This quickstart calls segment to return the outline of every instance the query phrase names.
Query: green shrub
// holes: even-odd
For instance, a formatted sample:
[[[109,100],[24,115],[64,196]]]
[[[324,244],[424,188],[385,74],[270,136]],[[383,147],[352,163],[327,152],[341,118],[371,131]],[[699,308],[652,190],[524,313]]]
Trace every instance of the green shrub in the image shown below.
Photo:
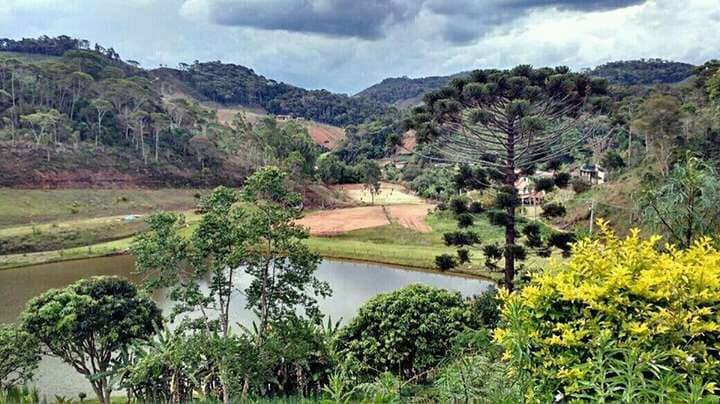
[[[448,246],[468,246],[480,243],[479,235],[475,232],[471,231],[462,232],[464,231],[457,231],[455,232],[449,232],[443,234],[444,243]]]
[[[472,215],[468,213],[463,213],[457,216],[458,227],[462,228],[466,228],[472,226],[474,223],[474,219]]]
[[[479,214],[484,212],[484,208],[481,202],[478,201],[474,201],[469,204],[468,208],[468,212],[471,213],[475,214]]]
[[[40,346],[38,340],[17,326],[11,325],[0,325],[0,391],[7,389],[15,385],[21,385],[31,381],[35,370],[40,359]]]
[[[357,316],[345,327],[341,330],[337,340],[337,350],[343,356],[360,364],[362,375],[372,377],[384,372],[391,372],[403,378],[421,377],[424,372],[436,366],[450,351],[453,338],[466,327],[474,327],[478,325],[473,316],[472,310],[460,294],[423,285],[412,285],[390,293],[378,295],[361,307]]]
[[[468,263],[470,260],[470,255],[469,250],[465,249],[459,249],[457,250],[458,260],[460,264],[463,264]]]
[[[566,209],[563,205],[555,203],[548,203],[543,206],[541,216],[547,219],[557,217],[563,217],[566,213]]]
[[[662,251],[658,248],[659,236],[644,240],[634,231],[626,239],[619,239],[601,222],[601,240],[584,239],[575,244],[573,257],[566,261],[556,261],[543,271],[532,276],[528,284],[518,292],[503,296],[502,327],[496,330],[495,339],[503,346],[516,374],[528,380],[527,398],[531,401],[552,402],[557,397],[568,402],[624,402],[628,403],[675,402],[682,403],[717,402],[717,398],[703,397],[719,393],[713,382],[720,380],[720,325],[718,319],[720,308],[720,253],[707,238],[684,252],[671,247]]]
[[[497,326],[500,316],[500,307],[501,301],[498,295],[498,291],[495,287],[491,287],[490,289],[474,297],[471,301],[471,306],[476,319],[482,327],[493,329]]]
[[[571,175],[569,173],[565,172],[559,172],[555,174],[554,179],[555,185],[559,188],[566,188],[569,184],[571,179]]]
[[[477,353],[456,357],[439,370],[437,377],[432,386],[432,402],[444,403],[514,404],[522,402],[522,390],[515,381],[507,365],[498,359],[482,353]]]
[[[591,188],[591,184],[582,178],[576,177],[571,180],[571,184],[572,188],[575,193],[579,194],[583,193],[587,191]]]
[[[487,211],[488,218],[491,224],[497,226],[505,226],[508,221],[508,217],[506,212],[498,210]]]
[[[543,177],[535,179],[534,184],[535,189],[537,192],[546,191],[544,192],[549,192],[553,190],[555,186],[555,179],[546,177]]]
[[[468,203],[466,199],[464,198],[453,198],[450,202],[450,209],[457,215],[459,215],[467,212],[468,210]]]
[[[457,262],[455,258],[451,255],[447,254],[442,254],[435,257],[436,268],[443,272],[451,269],[457,266]]]

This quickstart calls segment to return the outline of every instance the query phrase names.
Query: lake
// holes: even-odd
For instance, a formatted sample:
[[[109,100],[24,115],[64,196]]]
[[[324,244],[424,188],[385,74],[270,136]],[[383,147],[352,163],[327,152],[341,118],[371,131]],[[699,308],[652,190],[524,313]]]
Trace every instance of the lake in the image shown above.
[[[346,321],[354,316],[360,306],[378,293],[388,292],[415,283],[420,283],[456,291],[466,296],[477,294],[487,289],[493,283],[483,280],[425,272],[411,271],[406,269],[378,264],[326,260],[318,267],[317,278],[329,282],[333,290],[333,296],[320,301],[320,307],[323,313],[330,316],[334,321],[342,318]],[[27,301],[51,288],[63,287],[79,279],[101,275],[114,275],[127,277],[134,281],[139,281],[138,275],[133,275],[134,265],[132,256],[120,255],[109,257],[71,261],[5,270],[0,270],[0,323],[15,322]],[[46,357],[40,363],[35,382],[41,394],[51,398],[57,394],[76,399],[79,392],[85,392],[91,397],[92,391],[86,379],[56,358]],[[244,299],[240,296],[232,302],[234,316],[232,321],[250,323],[254,315],[246,309]],[[159,292],[154,298],[165,312],[170,308],[170,302]],[[242,272],[238,277],[238,283],[246,285],[250,278]]]

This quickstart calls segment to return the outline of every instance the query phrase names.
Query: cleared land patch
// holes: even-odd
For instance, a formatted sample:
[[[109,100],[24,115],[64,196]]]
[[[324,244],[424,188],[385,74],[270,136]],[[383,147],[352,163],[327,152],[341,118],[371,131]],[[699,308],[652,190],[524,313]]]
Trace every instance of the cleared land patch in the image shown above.
[[[381,206],[370,206],[366,207],[357,207],[314,212],[307,215],[296,223],[309,228],[312,235],[335,235],[354,230],[376,227],[391,224]]]
[[[315,143],[331,150],[337,147],[340,141],[345,138],[345,130],[339,127],[302,119],[293,120],[299,123],[307,129],[309,135]],[[224,125],[230,125],[235,117],[238,113],[242,114],[247,122],[254,125],[264,118],[268,116],[266,112],[261,109],[238,108],[221,108],[217,109],[217,116],[220,123]],[[279,123],[287,122],[281,120]]]
[[[311,212],[297,223],[309,228],[312,236],[325,236],[336,235],[360,229],[364,229],[388,225],[392,223],[396,223],[405,228],[420,232],[430,232],[430,226],[425,222],[425,218],[434,206],[429,204],[413,205],[368,206]]]
[[[434,207],[434,205],[426,204],[422,204],[420,205],[389,205],[385,207],[386,211],[390,217],[393,223],[396,223],[404,227],[423,233],[427,233],[432,230],[426,221],[426,218],[429,213]]]
[[[381,185],[381,190],[379,194],[375,196],[374,201],[376,205],[407,204],[423,204],[426,202],[421,198],[412,194],[402,185],[382,182]],[[372,199],[370,194],[362,184],[344,184],[333,186],[333,189],[345,192],[349,197],[357,202],[364,203],[371,203]]]

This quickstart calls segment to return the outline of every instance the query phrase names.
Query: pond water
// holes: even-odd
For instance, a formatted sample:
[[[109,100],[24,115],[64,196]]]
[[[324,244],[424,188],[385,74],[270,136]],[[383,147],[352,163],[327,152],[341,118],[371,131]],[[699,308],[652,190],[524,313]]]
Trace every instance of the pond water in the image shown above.
[[[394,290],[416,282],[459,292],[466,296],[477,294],[487,289],[492,284],[486,281],[461,277],[414,271],[378,264],[326,260],[319,266],[317,277],[330,283],[334,295],[319,302],[323,313],[330,316],[334,321],[341,318],[346,321],[353,317],[361,305],[377,294]],[[100,275],[112,275],[123,276],[137,282],[139,278],[133,273],[134,265],[131,255],[108,257],[48,264],[0,271],[0,323],[15,322],[27,301],[51,288],[63,287],[79,279]],[[55,358],[46,357],[41,361],[34,384],[49,399],[58,394],[75,399],[80,391],[92,396],[92,391],[87,381],[70,367]],[[235,322],[249,323],[254,316],[245,307],[244,298],[238,297],[232,304]],[[161,308],[167,311],[171,303],[160,293],[154,297]],[[246,284],[249,280],[243,272],[238,279],[239,284]]]

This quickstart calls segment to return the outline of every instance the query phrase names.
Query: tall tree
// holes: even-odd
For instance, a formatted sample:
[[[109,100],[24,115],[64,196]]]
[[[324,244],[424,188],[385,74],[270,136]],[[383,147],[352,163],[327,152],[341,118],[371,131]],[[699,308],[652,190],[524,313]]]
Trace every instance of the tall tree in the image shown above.
[[[113,363],[119,360],[123,351],[136,341],[149,339],[162,322],[161,312],[151,298],[142,294],[127,280],[115,277],[96,277],[78,281],[63,289],[53,289],[31,300],[22,313],[23,328],[42,343],[51,354],[63,360],[88,379],[100,403],[109,404],[112,387],[110,382]]]
[[[380,193],[381,187],[382,172],[377,162],[373,160],[364,160],[357,166],[358,173],[363,183],[364,188],[367,190],[371,197],[371,203],[373,206],[376,195]]]
[[[154,158],[155,162],[158,162],[159,156],[159,149],[160,137],[161,133],[170,127],[171,122],[169,118],[165,114],[161,113],[152,113],[150,117],[154,138]]]
[[[37,147],[44,143],[48,145],[55,143],[56,139],[55,135],[48,139],[49,130],[56,130],[58,125],[62,118],[61,114],[56,110],[52,109],[46,112],[37,112],[30,114],[21,116],[21,121],[27,123],[31,128]],[[50,147],[47,147],[47,160],[50,161]]]
[[[499,198],[505,211],[501,220],[496,221],[505,226],[504,267],[504,284],[509,289],[513,289],[516,255],[524,255],[516,243],[516,208],[518,197],[515,185],[519,170],[526,170],[568,152],[592,132],[592,127],[584,132],[579,130],[578,119],[589,97],[606,94],[606,82],[570,72],[566,67],[534,69],[530,66],[522,65],[506,71],[493,70],[475,71],[466,77],[453,80],[449,86],[424,96],[425,105],[415,109],[411,125],[418,130],[419,141],[431,145],[442,161],[476,164],[492,172],[491,177],[500,180],[495,184],[503,197]]]
[[[707,236],[712,237],[717,236],[720,226],[720,181],[714,168],[702,160],[695,157],[688,156],[684,162],[677,163],[668,176],[647,183],[639,201],[639,208],[644,221],[660,232],[665,235],[670,242],[681,248],[689,248],[698,237]]]
[[[112,110],[113,106],[110,102],[105,99],[101,98],[97,98],[92,100],[90,104],[96,112],[97,122],[97,129],[95,137],[95,146],[98,147],[99,139],[102,134],[102,123],[104,118],[106,114]]]
[[[678,99],[670,95],[654,95],[644,101],[640,108],[639,114],[632,124],[635,130],[643,134],[651,157],[655,160],[658,169],[665,177],[669,172],[678,147],[683,144],[681,120],[682,116],[681,105]]]
[[[149,218],[150,231],[138,237],[131,247],[138,271],[149,275],[149,287],[171,287],[171,296],[176,300],[175,315],[190,311],[200,312],[201,322],[184,321],[209,334],[219,333],[221,338],[230,338],[230,303],[239,292],[246,296],[248,307],[258,315],[258,345],[262,345],[272,322],[294,313],[301,307],[311,317],[316,318],[320,316],[316,297],[329,295],[329,286],[314,276],[320,257],[309,250],[303,242],[308,236],[306,230],[293,223],[302,213],[301,197],[288,189],[286,174],[273,166],[259,170],[248,179],[241,193],[220,186],[202,200],[200,207],[204,214],[198,226],[188,239],[182,236],[182,220],[177,214],[163,213]],[[243,290],[237,282],[240,270],[252,276],[251,282]],[[222,380],[224,402],[229,402],[229,380]],[[200,286],[207,280],[208,288]]]

